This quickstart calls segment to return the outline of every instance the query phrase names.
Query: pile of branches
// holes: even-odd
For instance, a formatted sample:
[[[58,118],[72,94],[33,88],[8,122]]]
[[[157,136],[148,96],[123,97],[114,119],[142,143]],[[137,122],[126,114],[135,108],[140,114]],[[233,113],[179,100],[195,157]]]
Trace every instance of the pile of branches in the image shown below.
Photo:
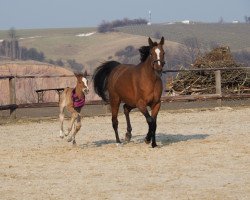
[[[184,72],[179,72],[176,77],[173,81],[171,90],[176,94],[182,95],[207,94],[216,94],[215,82],[215,78],[214,71],[186,71]],[[235,62],[231,53],[229,47],[219,47],[214,49],[210,52],[204,55],[197,58],[194,63],[191,67],[191,69],[195,69],[212,68],[214,69],[219,68],[235,68],[243,66]],[[240,69],[236,70],[221,70],[221,81],[222,93],[226,94],[239,93],[249,93],[250,85],[250,71],[245,69]]]

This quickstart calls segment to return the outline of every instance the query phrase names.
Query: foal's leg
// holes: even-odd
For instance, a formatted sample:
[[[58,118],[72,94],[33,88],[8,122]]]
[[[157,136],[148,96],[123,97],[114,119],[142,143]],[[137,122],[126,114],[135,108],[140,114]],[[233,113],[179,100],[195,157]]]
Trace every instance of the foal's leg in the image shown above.
[[[66,107],[68,108],[67,109],[71,114],[71,118],[67,132],[68,133],[64,135],[67,136],[70,134],[70,133],[73,127],[74,123],[77,118],[79,113],[70,105]]]
[[[60,105],[60,112],[59,116],[60,122],[60,137],[63,138],[64,136],[63,124],[64,118],[64,105]]]
[[[73,144],[76,144],[75,137],[78,131],[80,130],[81,126],[81,117],[79,113],[76,119],[76,126],[73,133],[68,139],[67,141],[70,142],[72,141]]]
[[[132,128],[131,126],[129,114],[132,109],[132,107],[131,107],[126,104],[125,103],[123,107],[124,109],[124,113],[126,118],[127,126],[127,131],[125,135],[125,139],[128,143],[130,141],[132,136],[131,131],[132,133]]]

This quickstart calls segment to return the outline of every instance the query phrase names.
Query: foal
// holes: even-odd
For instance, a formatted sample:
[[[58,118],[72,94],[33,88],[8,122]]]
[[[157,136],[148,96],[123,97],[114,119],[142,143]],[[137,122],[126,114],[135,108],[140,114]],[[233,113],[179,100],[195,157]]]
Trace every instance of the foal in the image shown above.
[[[68,136],[72,129],[74,123],[76,120],[76,125],[72,134],[68,139],[67,141],[70,142],[72,141],[73,144],[75,144],[75,136],[80,129],[81,127],[81,119],[80,112],[85,103],[85,96],[89,91],[87,78],[83,77],[83,74],[75,74],[75,75],[77,79],[77,83],[75,88],[65,88],[62,94],[61,95],[59,104],[60,112],[59,116],[60,120],[60,137],[63,138],[64,136]],[[67,110],[67,111],[71,113],[71,118],[70,125],[69,125],[67,133],[64,133],[63,128],[64,114],[65,106]]]

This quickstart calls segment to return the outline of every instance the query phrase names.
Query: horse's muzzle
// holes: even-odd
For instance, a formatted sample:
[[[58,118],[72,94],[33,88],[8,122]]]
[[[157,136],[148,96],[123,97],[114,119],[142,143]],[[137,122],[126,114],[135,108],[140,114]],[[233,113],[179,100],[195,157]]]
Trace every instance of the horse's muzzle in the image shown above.
[[[165,61],[163,60],[157,59],[159,60],[154,60],[153,63],[153,65],[157,64],[162,66],[162,68],[165,64]],[[158,62],[159,62],[159,63],[158,64]]]
[[[154,60],[153,62],[153,66],[154,70],[157,75],[157,76],[161,76],[162,74],[163,66],[165,65],[165,61],[159,60]]]
[[[89,93],[89,89],[87,88],[86,87],[83,91],[84,94],[88,94]]]

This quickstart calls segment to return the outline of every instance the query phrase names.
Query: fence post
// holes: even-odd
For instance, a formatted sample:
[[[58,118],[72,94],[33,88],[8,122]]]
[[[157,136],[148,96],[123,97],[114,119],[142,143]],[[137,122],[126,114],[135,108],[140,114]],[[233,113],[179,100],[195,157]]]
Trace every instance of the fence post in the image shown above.
[[[221,85],[221,71],[219,70],[217,70],[213,73],[215,73],[215,82],[216,90],[216,94],[220,94],[218,95],[222,96]],[[220,99],[217,100],[218,106],[222,106],[222,100]]]
[[[16,104],[16,77],[13,77],[9,78],[9,92],[10,104]],[[16,108],[10,108],[10,117],[12,118],[16,118]]]

